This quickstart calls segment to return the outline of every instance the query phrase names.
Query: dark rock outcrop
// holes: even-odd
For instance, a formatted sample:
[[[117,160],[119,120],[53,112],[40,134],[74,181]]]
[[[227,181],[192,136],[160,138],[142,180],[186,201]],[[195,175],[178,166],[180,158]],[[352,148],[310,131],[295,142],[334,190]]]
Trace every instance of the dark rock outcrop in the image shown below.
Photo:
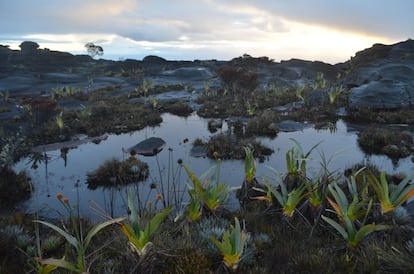
[[[350,108],[392,109],[395,109],[414,106],[414,42],[412,39],[392,45],[383,45],[377,44],[370,48],[359,52],[349,61],[350,71],[343,81],[344,85],[350,90],[349,102]]]

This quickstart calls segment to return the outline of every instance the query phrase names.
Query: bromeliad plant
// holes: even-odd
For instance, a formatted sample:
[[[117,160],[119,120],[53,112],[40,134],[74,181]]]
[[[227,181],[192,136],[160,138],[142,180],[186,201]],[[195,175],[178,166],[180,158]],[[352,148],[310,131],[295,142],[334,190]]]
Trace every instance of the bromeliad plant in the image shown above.
[[[367,178],[370,184],[373,188],[379,201],[381,206],[381,210],[383,214],[390,212],[394,210],[414,195],[414,184],[410,184],[412,177],[407,177],[402,180],[398,185],[391,186],[387,180],[385,172],[382,172],[379,178],[371,174],[367,175]]]
[[[320,178],[316,178],[312,183],[310,180],[305,180],[304,182],[308,195],[307,199],[313,210],[319,210],[322,206],[326,200],[327,192],[324,190],[323,183]]]
[[[355,180],[352,180],[355,176],[351,176],[351,180],[348,184],[348,189],[352,196],[352,202],[349,202],[345,193],[336,183],[328,186],[331,194],[335,200],[327,197],[329,203],[341,222],[337,222],[330,218],[322,215],[322,219],[334,228],[343,238],[347,243],[350,248],[357,248],[363,239],[373,232],[383,230],[390,229],[392,226],[384,225],[378,225],[374,223],[369,224],[365,224],[372,207],[372,198],[368,201],[359,201],[358,194],[355,190]],[[358,219],[363,216],[365,217],[361,223]]]
[[[194,189],[190,189],[188,192],[190,197],[190,201],[188,205],[187,206],[186,215],[190,221],[194,222],[195,221],[196,221],[201,217],[202,213],[203,204],[201,199]]]
[[[256,162],[254,158],[254,150],[247,146],[244,147],[245,155],[244,169],[245,171],[245,180],[247,184],[251,184],[255,179],[256,171]]]
[[[335,87],[331,87],[328,92],[330,104],[336,103],[335,102],[336,99],[344,90],[342,86],[342,85]]]
[[[291,176],[296,177],[300,175],[304,177],[306,177],[306,164],[309,159],[309,157],[311,153],[321,142],[320,142],[316,144],[312,147],[305,153],[298,141],[292,138],[289,139],[292,141],[296,144],[296,147],[292,147],[291,149],[287,151],[286,156],[286,164],[288,175],[289,176]]]
[[[216,211],[219,207],[223,206],[226,201],[228,197],[229,189],[226,183],[219,183],[219,177],[220,163],[218,160],[218,163],[207,171],[206,173],[199,178],[186,166],[181,162],[180,162],[185,171],[193,184],[193,188],[189,188],[190,195],[195,199],[199,199],[202,203],[204,208],[212,212]],[[209,171],[214,171],[212,176],[204,180],[204,183],[202,183],[203,178],[207,176],[211,172]]]
[[[150,221],[146,224],[144,229],[141,229],[145,226],[140,222],[142,221],[135,206],[135,203],[130,190],[128,190],[128,207],[130,211],[129,219],[129,223],[125,222],[121,224],[121,230],[127,237],[129,241],[131,248],[140,256],[145,255],[149,247],[152,246],[152,242],[150,242],[152,236],[156,231],[163,220],[169,215],[173,208],[169,207],[164,209],[160,212],[154,215]]]
[[[255,190],[260,191],[266,193],[266,196],[256,197],[256,199],[260,200],[264,200],[272,204],[274,204],[273,198],[274,196],[281,207],[284,215],[288,217],[292,217],[297,207],[301,202],[308,194],[306,191],[307,189],[305,184],[303,184],[297,188],[292,189],[289,193],[285,182],[283,181],[279,183],[278,187],[271,186],[269,182],[266,179],[265,183],[267,187],[267,190],[260,189],[255,187]]]
[[[344,218],[344,222],[339,223],[328,217],[322,215],[322,219],[334,228],[342,237],[346,241],[348,246],[353,249],[357,248],[363,239],[367,237],[370,234],[376,231],[386,230],[392,228],[392,226],[386,225],[379,225],[374,223],[368,224],[355,225],[357,224],[351,221],[346,215]]]
[[[360,201],[357,193],[352,193],[352,201],[350,204],[343,190],[336,183],[328,186],[330,192],[334,199],[333,201],[330,197],[327,197],[328,202],[334,209],[340,219],[345,222],[345,218],[349,218],[352,222],[365,215],[371,210],[372,204],[372,198],[368,201],[364,200],[365,201]],[[349,191],[351,188],[352,184],[348,184]],[[368,204],[367,208],[364,207]],[[354,178],[353,176],[350,178]]]
[[[288,217],[292,217],[297,207],[300,203],[307,195],[306,189],[306,185],[304,184],[303,184],[297,188],[295,188],[289,192],[288,191],[286,186],[284,182],[282,182],[278,185],[280,186],[280,191],[273,187],[269,185],[267,186],[269,187],[271,192],[277,200],[283,210],[283,214]]]
[[[232,226],[230,231],[226,230],[223,235],[221,242],[217,240],[214,236],[211,236],[211,239],[216,245],[220,250],[220,251],[223,256],[223,261],[226,266],[232,271],[236,271],[242,258],[243,252],[246,245],[247,235],[246,231],[241,229],[239,221],[237,217],[235,217],[235,227]]]
[[[67,260],[63,257],[62,259],[48,258],[40,261],[44,268],[37,268],[42,269],[43,273],[47,273],[53,270],[54,266],[66,269],[73,272],[80,273],[89,273],[89,267],[87,261],[87,249],[93,237],[104,228],[110,225],[121,222],[125,219],[124,217],[109,220],[98,224],[92,227],[86,235],[84,235],[81,223],[75,215],[71,206],[67,198],[63,198],[63,195],[59,193],[57,197],[61,203],[69,213],[74,236],[70,232],[48,222],[37,220],[34,221],[42,224],[52,229],[64,237],[69,244],[72,245],[75,250],[76,258],[74,262]]]

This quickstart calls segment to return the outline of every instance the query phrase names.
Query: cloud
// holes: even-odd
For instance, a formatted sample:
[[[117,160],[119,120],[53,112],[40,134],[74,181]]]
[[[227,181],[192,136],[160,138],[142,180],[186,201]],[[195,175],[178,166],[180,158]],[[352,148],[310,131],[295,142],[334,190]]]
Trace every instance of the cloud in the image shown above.
[[[229,6],[234,5],[248,5],[268,12],[276,16],[280,16],[292,21],[331,27],[336,29],[364,34],[369,34],[375,36],[386,36],[390,38],[400,38],[409,35],[414,35],[412,10],[414,10],[414,1],[408,0],[396,0],[392,1],[384,0],[366,0],[362,1],[358,0],[337,1],[317,0],[310,1],[306,0],[274,1],[254,1],[250,0],[246,1],[231,0],[226,2]]]
[[[414,0],[398,0],[390,1],[380,0],[348,1],[306,0],[273,1],[261,0],[202,0],[198,1],[180,0],[169,1],[153,0],[149,1],[139,0],[72,0],[63,1],[41,0],[2,0],[0,4],[0,21],[3,31],[0,43],[11,42],[15,43],[19,39],[35,39],[43,46],[77,52],[84,50],[83,45],[87,42],[101,43],[106,47],[105,54],[118,50],[121,54],[145,51],[150,54],[162,53],[164,57],[194,54],[194,59],[209,54],[211,58],[227,58],[247,53],[261,56],[266,55],[277,60],[289,57],[328,60],[343,61],[357,51],[370,46],[374,43],[388,43],[409,38],[414,35],[414,20],[410,13],[414,8]]]

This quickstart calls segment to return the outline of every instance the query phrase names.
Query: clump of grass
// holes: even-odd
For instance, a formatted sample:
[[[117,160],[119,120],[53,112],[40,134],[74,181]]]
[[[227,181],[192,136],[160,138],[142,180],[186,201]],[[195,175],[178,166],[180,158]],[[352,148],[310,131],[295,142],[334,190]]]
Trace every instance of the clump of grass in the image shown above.
[[[263,145],[258,141],[248,138],[237,139],[230,135],[224,134],[220,134],[214,136],[209,139],[207,146],[207,156],[212,159],[216,158],[227,159],[240,159],[240,160],[245,158],[244,147],[250,147],[254,152],[254,157],[257,157],[261,159],[272,154],[273,150]]]
[[[98,169],[88,174],[87,175],[87,182],[89,188],[94,189],[100,186],[109,187],[113,187],[119,185],[123,185],[144,180],[148,177],[149,171],[148,164],[137,159],[131,156],[127,159],[123,161],[117,159],[113,159],[105,161]]]
[[[385,154],[393,158],[400,158],[407,157],[411,152],[411,147],[413,143],[413,140],[410,134],[403,132],[393,130],[383,127],[366,127],[358,136],[358,143],[361,148],[367,153],[374,154]]]

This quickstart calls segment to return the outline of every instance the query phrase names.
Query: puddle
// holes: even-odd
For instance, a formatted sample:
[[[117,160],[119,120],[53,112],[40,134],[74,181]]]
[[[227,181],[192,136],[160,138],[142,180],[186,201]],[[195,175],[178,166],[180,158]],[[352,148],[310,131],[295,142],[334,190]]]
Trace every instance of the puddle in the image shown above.
[[[150,176],[146,181],[131,186],[144,204],[149,200],[155,201],[157,191],[149,188],[151,183],[163,181],[164,185],[172,183],[171,174],[177,167],[177,160],[181,158],[188,167],[199,176],[216,163],[206,158],[197,158],[190,156],[191,144],[197,137],[207,141],[212,134],[207,130],[207,120],[194,115],[184,118],[165,113],[160,127],[148,128],[128,134],[110,135],[98,144],[90,143],[82,144],[68,152],[66,162],[60,156],[60,150],[48,152],[49,159],[47,163],[41,162],[36,170],[30,169],[29,157],[22,159],[14,167],[16,171],[26,169],[32,178],[34,189],[32,197],[28,200],[18,205],[18,209],[28,213],[38,212],[43,216],[54,218],[66,213],[56,198],[56,193],[61,193],[70,200],[72,205],[79,204],[79,210],[81,215],[94,219],[101,218],[92,212],[90,206],[92,201],[98,205],[108,214],[114,216],[125,216],[127,212],[126,205],[126,187],[115,188],[111,189],[100,188],[93,190],[87,189],[86,174],[96,169],[106,160],[113,158],[122,159],[129,156],[121,152],[149,137],[160,137],[167,142],[166,147],[155,157],[136,156],[141,160],[147,163],[150,168]],[[410,157],[400,160],[396,165],[386,156],[369,156],[364,154],[357,145],[357,132],[350,128],[340,119],[336,124],[336,130],[332,132],[328,129],[320,130],[309,128],[293,132],[280,132],[275,139],[263,138],[257,138],[274,150],[273,154],[262,163],[257,163],[257,176],[260,180],[265,176],[272,179],[276,178],[269,167],[282,173],[286,171],[285,164],[285,153],[295,145],[291,138],[299,142],[305,152],[317,143],[321,142],[311,155],[311,160],[307,163],[309,176],[316,175],[320,169],[321,153],[330,161],[328,167],[330,171],[343,170],[357,163],[371,163],[388,172],[403,172],[411,175],[414,171]],[[231,187],[239,187],[244,177],[244,162],[236,160],[222,161],[220,177],[222,182],[226,182]],[[184,189],[187,176],[183,170],[175,179],[178,191]],[[234,207],[236,203],[233,194],[228,207]],[[227,131],[224,123],[222,131]],[[185,138],[190,141],[184,143]]]

